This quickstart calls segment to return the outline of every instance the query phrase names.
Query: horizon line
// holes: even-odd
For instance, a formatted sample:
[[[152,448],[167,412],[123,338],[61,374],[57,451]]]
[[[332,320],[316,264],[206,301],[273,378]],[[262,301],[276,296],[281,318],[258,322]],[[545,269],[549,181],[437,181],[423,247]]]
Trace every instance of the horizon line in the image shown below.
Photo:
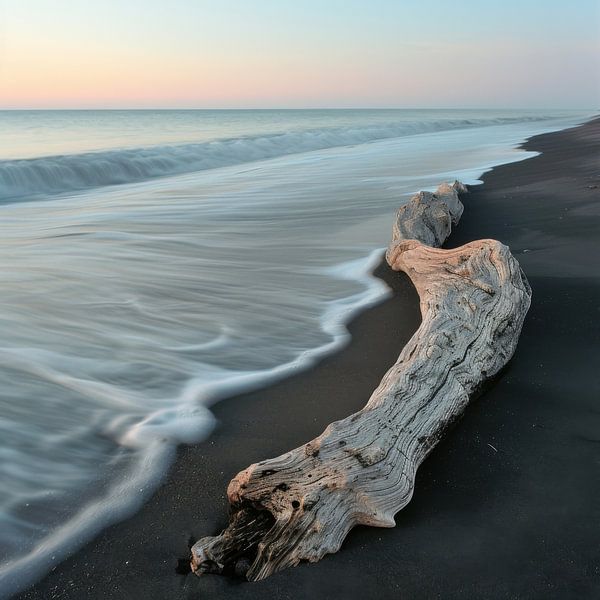
[[[287,110],[294,111],[317,110],[579,110],[600,111],[600,107],[594,107],[579,106],[575,107],[559,106],[534,106],[530,107],[520,106],[430,106],[423,107],[413,106],[345,106],[341,107],[335,106],[287,107],[277,106],[243,107],[187,107],[167,106],[145,107],[118,106],[106,107],[70,107],[66,106],[60,107],[0,107],[0,111],[84,111],[88,110],[101,111],[143,110],[152,111],[166,110],[229,111]]]

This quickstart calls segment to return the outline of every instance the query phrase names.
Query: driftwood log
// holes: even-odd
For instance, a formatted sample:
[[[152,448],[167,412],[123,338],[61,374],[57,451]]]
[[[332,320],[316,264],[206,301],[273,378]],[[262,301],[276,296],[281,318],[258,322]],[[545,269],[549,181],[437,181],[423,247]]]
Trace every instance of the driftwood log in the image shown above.
[[[470,398],[482,382],[498,373],[513,355],[532,293],[523,272],[507,247],[494,240],[479,240],[454,249],[439,249],[464,210],[457,193],[466,191],[462,183],[442,184],[435,193],[421,192],[399,210],[386,258],[393,270],[406,272],[419,292],[422,320],[420,326],[362,410],[342,420],[330,424],[319,437],[279,457],[249,466],[230,482],[227,493],[231,507],[230,524],[219,536],[201,538],[192,548],[191,569],[198,574],[209,573],[237,574],[256,581],[303,561],[314,562],[338,550],[350,529],[358,524],[393,528],[395,514],[409,502],[413,492],[416,470],[453,422],[464,412]]]

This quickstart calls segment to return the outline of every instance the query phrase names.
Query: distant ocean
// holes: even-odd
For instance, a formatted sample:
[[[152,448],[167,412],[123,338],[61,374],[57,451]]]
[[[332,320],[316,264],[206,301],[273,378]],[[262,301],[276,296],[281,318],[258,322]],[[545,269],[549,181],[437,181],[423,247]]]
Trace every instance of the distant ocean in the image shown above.
[[[414,192],[457,178],[472,185],[490,167],[532,156],[514,147],[531,135],[576,125],[590,115],[565,111],[406,110],[337,110],[157,111],[0,111],[0,471],[0,592],[48,568],[109,523],[132,513],[152,492],[169,466],[176,444],[197,442],[209,435],[214,424],[209,405],[219,399],[288,375],[348,342],[345,325],[354,312],[385,297],[386,286],[369,275],[388,240],[394,211]],[[202,465],[198,465],[198,485],[202,485]]]

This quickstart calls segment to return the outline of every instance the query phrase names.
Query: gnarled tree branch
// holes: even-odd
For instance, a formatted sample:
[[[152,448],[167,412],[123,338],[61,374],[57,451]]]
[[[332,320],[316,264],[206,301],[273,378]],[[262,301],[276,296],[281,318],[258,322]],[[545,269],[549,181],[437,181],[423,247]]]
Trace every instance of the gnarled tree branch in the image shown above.
[[[192,569],[198,574],[209,572],[240,574],[257,581],[301,561],[316,561],[338,550],[350,529],[358,524],[393,528],[395,514],[411,501],[417,468],[441,438],[448,426],[463,413],[473,393],[484,380],[497,374],[513,355],[532,293],[526,279],[508,248],[496,240],[479,240],[451,250],[439,249],[464,210],[457,193],[466,189],[457,182],[452,185],[442,184],[435,194],[421,192],[399,210],[386,258],[392,269],[407,273],[419,293],[422,323],[362,410],[330,425],[318,438],[277,458],[251,465],[232,480],[227,491],[231,509],[230,525],[220,535],[199,540],[192,548]]]

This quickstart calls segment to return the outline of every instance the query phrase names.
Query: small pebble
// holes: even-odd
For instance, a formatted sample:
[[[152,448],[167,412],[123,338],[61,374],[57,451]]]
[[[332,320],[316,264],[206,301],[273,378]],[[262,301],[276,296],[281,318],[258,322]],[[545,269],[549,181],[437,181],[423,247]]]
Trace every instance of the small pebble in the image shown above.
[[[234,572],[237,577],[245,577],[251,566],[251,561],[247,558],[242,557],[237,561],[235,565]]]

